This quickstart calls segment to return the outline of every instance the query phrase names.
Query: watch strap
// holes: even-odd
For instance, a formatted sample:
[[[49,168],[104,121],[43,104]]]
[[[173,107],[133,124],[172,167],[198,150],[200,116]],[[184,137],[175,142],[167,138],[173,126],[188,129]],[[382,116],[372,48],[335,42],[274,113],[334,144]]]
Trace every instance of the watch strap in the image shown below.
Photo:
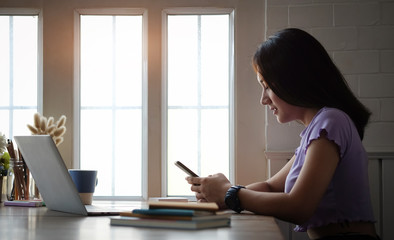
[[[238,213],[239,213],[245,209],[241,208],[240,200],[238,197],[238,191],[243,188],[245,188],[245,187],[240,185],[236,185],[229,188],[230,189],[226,192],[225,201],[226,205],[232,210],[233,210]]]

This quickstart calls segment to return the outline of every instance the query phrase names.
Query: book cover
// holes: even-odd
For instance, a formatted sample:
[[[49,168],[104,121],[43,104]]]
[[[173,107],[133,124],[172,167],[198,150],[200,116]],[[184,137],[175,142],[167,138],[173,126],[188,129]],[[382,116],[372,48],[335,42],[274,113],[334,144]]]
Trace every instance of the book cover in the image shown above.
[[[185,209],[167,209],[157,208],[155,209],[135,209],[131,212],[138,214],[151,215],[164,215],[183,216],[201,216],[212,215],[216,213],[212,211],[199,210]]]
[[[164,209],[162,208],[169,209],[186,209],[197,210],[214,211],[218,211],[219,209],[218,205],[216,203],[212,202],[177,202],[157,201],[150,201],[149,200],[148,205],[150,209],[155,209],[159,208]]]
[[[160,219],[173,220],[194,221],[202,221],[211,220],[226,219],[231,218],[231,213],[229,212],[216,212],[218,213],[209,212],[207,212],[211,214],[207,215],[201,215],[185,214],[171,215],[171,213],[167,214],[150,214],[149,211],[132,211],[134,212],[121,212],[120,215],[121,216],[135,217],[149,219]],[[163,210],[161,209],[151,209],[150,211],[155,210]],[[167,211],[166,209],[166,211],[162,211],[163,213]]]
[[[211,228],[226,227],[230,226],[231,222],[231,218],[227,218],[211,220],[201,221],[191,221],[173,220],[153,219],[149,219],[133,217],[117,216],[110,219],[110,225],[125,226],[142,227],[153,228],[157,228],[180,229],[193,230]]]
[[[44,205],[42,200],[14,200],[12,201],[6,201],[4,202],[4,206],[14,206],[31,207],[40,207]]]
[[[189,202],[188,198],[182,197],[153,197],[149,198],[149,201],[161,201],[178,202]]]

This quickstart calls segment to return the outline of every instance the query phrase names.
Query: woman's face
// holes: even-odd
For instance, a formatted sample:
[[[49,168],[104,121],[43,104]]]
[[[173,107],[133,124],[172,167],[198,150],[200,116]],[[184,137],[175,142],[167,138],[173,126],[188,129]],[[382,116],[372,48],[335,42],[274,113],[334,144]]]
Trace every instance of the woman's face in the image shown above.
[[[259,74],[257,74],[257,78],[259,82],[262,87],[262,95],[260,101],[262,105],[267,105],[276,117],[279,123],[286,123],[290,122],[294,120],[301,120],[301,108],[287,103],[277,96],[268,86],[263,77]]]

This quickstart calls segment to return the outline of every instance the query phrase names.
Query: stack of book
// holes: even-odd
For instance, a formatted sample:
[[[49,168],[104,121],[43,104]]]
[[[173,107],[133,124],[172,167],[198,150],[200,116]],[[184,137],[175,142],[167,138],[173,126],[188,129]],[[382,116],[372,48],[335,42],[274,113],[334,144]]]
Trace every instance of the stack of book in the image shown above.
[[[111,225],[159,228],[182,229],[187,229],[191,230],[200,229],[211,228],[226,227],[230,226],[231,218],[231,213],[220,211],[216,203],[181,202],[151,201],[148,204],[148,208],[144,209],[136,209],[130,212],[122,212],[118,217],[112,217],[110,221]]]

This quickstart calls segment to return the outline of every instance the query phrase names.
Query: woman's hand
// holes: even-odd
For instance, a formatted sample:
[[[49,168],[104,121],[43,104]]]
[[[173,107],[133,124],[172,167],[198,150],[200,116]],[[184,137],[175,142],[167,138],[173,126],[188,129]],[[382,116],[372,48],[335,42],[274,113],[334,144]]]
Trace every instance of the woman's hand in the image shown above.
[[[207,177],[186,177],[186,179],[191,186],[191,190],[196,193],[196,197],[198,201],[203,202],[216,202],[222,210],[223,209],[227,208],[227,207],[224,201],[225,195],[228,189],[232,186],[229,180],[222,174],[218,173],[219,174],[210,175]]]

